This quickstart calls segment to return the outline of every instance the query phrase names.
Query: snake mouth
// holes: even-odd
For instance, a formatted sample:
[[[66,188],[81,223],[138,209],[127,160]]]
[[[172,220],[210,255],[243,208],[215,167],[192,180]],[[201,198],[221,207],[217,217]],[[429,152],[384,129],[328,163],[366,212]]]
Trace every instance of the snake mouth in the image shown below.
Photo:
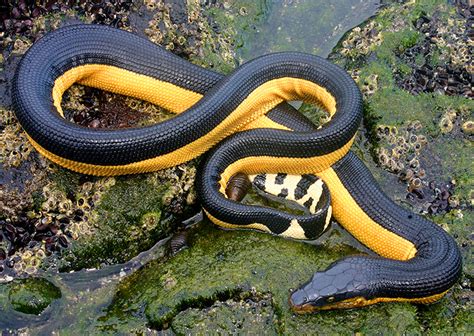
[[[316,312],[320,310],[319,307],[315,306],[308,302],[304,303],[296,303],[292,295],[289,299],[289,304],[293,311],[298,314],[304,314]]]
[[[315,305],[309,300],[308,301],[308,296],[305,290],[301,288],[299,288],[290,295],[289,300],[289,304],[293,311],[299,314],[302,314],[314,312],[319,310],[319,307]]]
[[[296,305],[292,305],[292,309],[295,313],[300,314],[304,314],[313,313],[318,311],[321,309],[318,309],[310,304],[305,304],[298,306]]]

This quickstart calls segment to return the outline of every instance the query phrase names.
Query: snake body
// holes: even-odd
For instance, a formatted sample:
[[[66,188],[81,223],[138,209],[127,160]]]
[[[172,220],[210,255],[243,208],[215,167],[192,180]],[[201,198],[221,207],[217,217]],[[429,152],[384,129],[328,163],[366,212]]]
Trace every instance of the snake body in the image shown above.
[[[112,175],[148,172],[176,165],[196,157],[211,149],[202,164],[196,187],[206,214],[215,223],[225,228],[254,229],[297,239],[314,239],[326,229],[331,210],[336,220],[356,238],[384,258],[358,256],[342,259],[323,272],[317,272],[311,280],[291,295],[290,302],[295,310],[301,312],[323,309],[355,307],[382,301],[408,301],[426,303],[439,299],[458,279],[461,269],[461,258],[454,240],[433,223],[398,206],[385,196],[361,161],[349,151],[362,117],[361,95],[353,80],[341,69],[319,57],[300,53],[279,53],[262,56],[239,67],[232,74],[225,76],[196,66],[131,33],[102,26],[76,25],[60,29],[45,36],[33,45],[24,56],[15,75],[12,90],[14,108],[18,118],[31,142],[39,152],[60,165],[85,174]],[[61,105],[62,95],[74,82],[152,102],[176,113],[175,117],[157,125],[123,130],[100,130],[81,127],[65,121]],[[324,182],[318,194],[320,205],[308,214],[296,215],[265,207],[242,204],[226,196],[226,186],[238,173],[247,175],[278,174],[313,174]],[[319,130],[285,102],[299,100],[322,105],[330,114],[330,121]]]

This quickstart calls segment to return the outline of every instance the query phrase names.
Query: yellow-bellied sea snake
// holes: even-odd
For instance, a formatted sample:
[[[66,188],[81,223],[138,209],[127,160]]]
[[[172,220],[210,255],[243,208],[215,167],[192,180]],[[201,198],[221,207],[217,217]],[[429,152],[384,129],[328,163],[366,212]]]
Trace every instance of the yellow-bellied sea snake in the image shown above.
[[[358,240],[382,257],[352,256],[337,261],[324,271],[315,273],[311,280],[291,294],[290,303],[296,311],[302,312],[323,309],[356,307],[384,301],[402,301],[429,303],[441,298],[457,280],[461,271],[461,257],[454,240],[435,224],[398,206],[383,193],[363,163],[349,150],[362,117],[361,95],[354,81],[340,68],[317,56],[293,52],[269,54],[246,63],[227,76],[198,67],[131,33],[103,26],[87,25],[73,25],[58,30],[43,37],[28,50],[17,69],[12,88],[13,102],[17,117],[35,148],[49,159],[65,167],[85,174],[112,175],[148,172],[180,164],[211,150],[202,164],[197,183],[197,190],[206,214],[215,224],[228,228],[249,228],[298,239],[315,239],[326,229],[332,211],[334,218]],[[61,106],[62,95],[74,82],[149,101],[176,113],[175,117],[162,123],[146,127],[125,129],[92,129],[79,126],[65,120]],[[227,183],[238,174],[252,175],[266,190],[282,184],[288,198],[300,201],[311,210],[309,214],[297,215],[266,207],[242,204],[226,196]],[[330,113],[331,120],[318,130],[285,102],[299,100],[321,105]],[[313,175],[309,182],[294,178],[296,174]],[[304,196],[312,188],[312,197]]]

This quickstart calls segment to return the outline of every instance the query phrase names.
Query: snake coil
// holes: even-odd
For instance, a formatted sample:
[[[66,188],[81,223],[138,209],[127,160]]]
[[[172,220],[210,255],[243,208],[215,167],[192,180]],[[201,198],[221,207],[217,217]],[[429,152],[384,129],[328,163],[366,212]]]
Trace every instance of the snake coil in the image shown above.
[[[461,269],[461,258],[454,240],[435,224],[396,205],[380,189],[363,163],[349,150],[362,117],[361,95],[353,80],[340,68],[319,57],[295,52],[270,54],[246,63],[227,76],[198,67],[131,33],[103,26],[74,25],[62,28],[43,37],[30,48],[21,61],[14,78],[12,90],[14,110],[30,141],[40,153],[62,166],[85,174],[108,175],[139,173],[161,169],[185,162],[211,149],[202,165],[196,186],[205,211],[212,221],[224,227],[254,229],[299,239],[314,239],[326,229],[332,212],[336,220],[357,239],[382,257],[352,256],[339,260],[323,272],[317,272],[310,281],[291,294],[290,303],[296,311],[302,312],[320,309],[357,307],[382,301],[405,301],[428,303],[440,299],[458,279]],[[116,130],[102,130],[85,128],[66,121],[61,106],[62,95],[74,82],[149,101],[176,113],[175,117],[162,123],[146,127]],[[269,208],[242,204],[225,196],[227,183],[238,173],[248,175],[275,174],[261,185],[285,183],[285,195],[308,206],[310,214],[295,215]],[[323,106],[330,115],[330,121],[319,130],[285,102],[298,99]],[[294,174],[311,174],[317,176],[298,186]],[[302,194],[311,187],[314,198]]]

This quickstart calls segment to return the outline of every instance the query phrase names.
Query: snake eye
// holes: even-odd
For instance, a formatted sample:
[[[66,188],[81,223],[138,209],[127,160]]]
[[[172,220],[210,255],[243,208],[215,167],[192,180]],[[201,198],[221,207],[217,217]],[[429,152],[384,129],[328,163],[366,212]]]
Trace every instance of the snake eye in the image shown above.
[[[327,303],[331,303],[336,299],[334,298],[336,297],[332,296],[327,299]]]

